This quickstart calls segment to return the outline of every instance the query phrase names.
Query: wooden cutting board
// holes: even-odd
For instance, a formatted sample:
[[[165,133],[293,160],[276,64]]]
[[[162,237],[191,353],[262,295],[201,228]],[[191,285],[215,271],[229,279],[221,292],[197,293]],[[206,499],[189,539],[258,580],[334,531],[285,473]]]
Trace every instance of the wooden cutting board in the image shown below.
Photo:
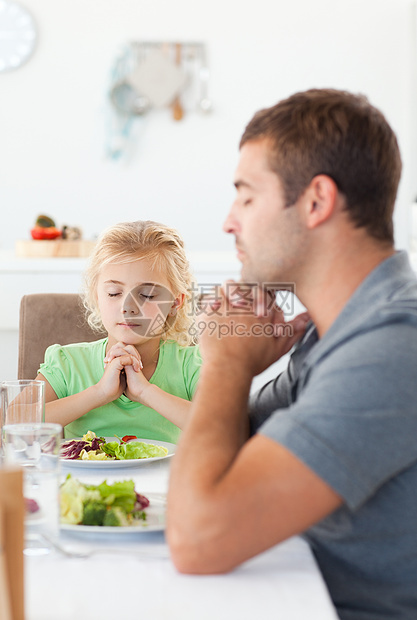
[[[81,240],[55,239],[57,240],[17,240],[15,246],[15,253],[17,257],[47,258],[54,257],[88,257],[90,254],[95,244],[95,241]]]

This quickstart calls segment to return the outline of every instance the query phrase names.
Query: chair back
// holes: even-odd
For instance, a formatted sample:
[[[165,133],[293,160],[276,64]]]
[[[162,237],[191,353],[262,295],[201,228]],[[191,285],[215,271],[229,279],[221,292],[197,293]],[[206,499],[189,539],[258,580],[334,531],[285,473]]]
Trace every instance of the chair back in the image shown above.
[[[20,308],[18,370],[18,379],[34,379],[37,374],[40,364],[44,359],[44,355],[47,347],[53,344],[65,345],[75,342],[90,342],[101,338],[107,335],[105,332],[99,333],[91,329],[86,320],[83,306],[79,295],[67,293],[46,293],[44,294],[30,294],[22,297]]]

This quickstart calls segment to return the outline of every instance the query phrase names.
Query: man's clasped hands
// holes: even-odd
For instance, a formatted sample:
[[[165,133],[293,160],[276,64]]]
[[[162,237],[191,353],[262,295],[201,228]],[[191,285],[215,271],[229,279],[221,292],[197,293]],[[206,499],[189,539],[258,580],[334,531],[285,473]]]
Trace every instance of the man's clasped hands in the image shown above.
[[[197,323],[199,335],[199,343],[203,361],[209,358],[220,363],[231,363],[243,359],[253,377],[260,373],[288,352],[304,333],[309,319],[308,313],[303,313],[286,322],[283,310],[275,302],[275,291],[257,286],[229,280],[222,287],[220,293],[212,297],[208,294],[204,295],[204,313],[199,315]],[[104,360],[105,372],[100,382],[104,390],[115,399],[124,394],[132,401],[142,402],[145,390],[151,385],[143,373],[143,364],[139,353],[133,345],[118,342],[109,349]]]

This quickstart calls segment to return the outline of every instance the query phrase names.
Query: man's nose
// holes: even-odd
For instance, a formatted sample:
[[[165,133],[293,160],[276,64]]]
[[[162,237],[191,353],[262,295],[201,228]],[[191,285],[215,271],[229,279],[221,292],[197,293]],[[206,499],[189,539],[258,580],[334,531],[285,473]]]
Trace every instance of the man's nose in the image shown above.
[[[223,224],[223,231],[227,233],[232,234],[236,233],[238,229],[238,223],[236,218],[234,204],[231,207],[229,212]]]
[[[123,313],[125,313],[131,315],[136,315],[141,314],[140,308],[138,303],[134,296],[129,292],[126,297],[123,304]]]

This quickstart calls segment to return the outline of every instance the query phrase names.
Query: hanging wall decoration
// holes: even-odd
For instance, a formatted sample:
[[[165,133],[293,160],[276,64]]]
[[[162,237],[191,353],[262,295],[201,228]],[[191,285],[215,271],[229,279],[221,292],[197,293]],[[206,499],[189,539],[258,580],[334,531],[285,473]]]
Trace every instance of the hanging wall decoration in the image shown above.
[[[33,18],[29,12],[19,4],[11,0],[0,0],[0,73],[16,69],[28,60],[34,51],[37,35],[37,29]]]
[[[186,114],[197,112],[204,114],[211,112],[212,103],[208,95],[209,70],[207,63],[205,45],[201,43],[179,42],[132,42],[121,49],[112,69],[108,97],[110,104],[110,113],[107,152],[108,158],[117,159],[126,154],[133,139],[134,123],[139,117],[143,117],[153,111],[166,109],[174,121],[181,121]]]

